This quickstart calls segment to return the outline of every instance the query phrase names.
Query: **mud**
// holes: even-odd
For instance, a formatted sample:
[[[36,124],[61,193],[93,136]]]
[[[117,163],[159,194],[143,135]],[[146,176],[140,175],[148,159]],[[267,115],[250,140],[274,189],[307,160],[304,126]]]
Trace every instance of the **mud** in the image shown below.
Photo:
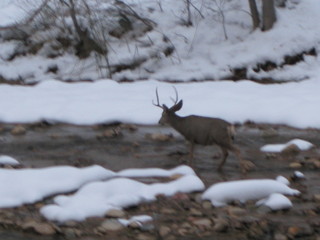
[[[283,239],[320,239],[320,202],[314,197],[320,194],[319,154],[320,138],[320,131],[315,129],[308,129],[300,130],[284,126],[247,124],[236,127],[237,133],[235,143],[240,149],[244,158],[253,162],[257,166],[245,175],[241,173],[238,162],[231,153],[221,173],[217,171],[220,154],[218,147],[208,146],[198,146],[195,150],[194,168],[207,187],[219,181],[235,180],[249,178],[274,178],[281,175],[291,180],[292,187],[302,191],[302,196],[291,198],[294,207],[288,211],[272,212],[257,209],[253,203],[245,206],[239,206],[235,203],[236,207],[244,208],[246,213],[235,224],[229,208],[215,209],[203,209],[202,203],[197,200],[197,194],[188,195],[182,203],[180,198],[174,199],[167,199],[159,198],[156,202],[135,208],[127,210],[129,214],[150,214],[158,216],[156,222],[151,229],[139,230],[129,228],[118,233],[106,234],[114,239],[190,239],[209,238],[222,239],[272,239],[284,237]],[[51,124],[44,122],[28,125],[20,125],[25,130],[21,132],[14,132],[16,125],[3,123],[0,127],[0,153],[12,156],[17,159],[26,167],[43,167],[57,165],[85,166],[97,164],[114,171],[130,168],[142,168],[155,167],[169,169],[181,164],[185,164],[188,158],[188,148],[184,139],[171,128],[159,126],[138,126],[118,124],[111,125],[79,126],[60,124]],[[74,238],[63,233],[63,227],[53,236],[41,236],[28,230],[26,231],[15,225],[0,223],[0,239],[9,240],[28,239],[45,240]],[[299,138],[312,142],[316,147],[308,151],[300,152],[293,151],[281,154],[267,154],[260,151],[260,147],[269,143],[284,143],[294,138]],[[208,228],[190,228],[182,227],[183,223],[195,221],[189,209],[198,209],[198,217],[209,219],[217,225],[217,218],[223,216],[228,222],[228,230],[222,232]],[[102,220],[91,220],[74,227],[84,231],[80,234],[75,234],[75,239],[105,239],[103,234],[97,234],[90,232],[93,222]],[[13,218],[19,218],[20,222],[26,218],[30,219],[39,206],[29,206],[8,210],[14,212]],[[297,180],[292,177],[295,170],[301,171],[305,176],[305,180]],[[160,226],[168,226],[170,230],[167,237],[160,235]],[[173,209],[174,214],[162,214],[164,206]],[[294,231],[297,227],[307,225],[307,230]],[[265,227],[260,223],[266,221]],[[40,219],[40,215],[34,217]],[[16,219],[11,222],[19,222]]]

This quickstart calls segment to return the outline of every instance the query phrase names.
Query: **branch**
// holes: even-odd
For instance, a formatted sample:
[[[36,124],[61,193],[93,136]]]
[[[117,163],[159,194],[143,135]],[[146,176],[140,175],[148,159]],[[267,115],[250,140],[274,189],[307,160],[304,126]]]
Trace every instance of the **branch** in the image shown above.
[[[27,20],[22,23],[17,23],[6,26],[0,27],[0,30],[7,30],[22,27],[27,25],[34,20],[34,18],[38,15],[39,15],[42,10],[51,0],[44,0],[43,2],[34,12]]]

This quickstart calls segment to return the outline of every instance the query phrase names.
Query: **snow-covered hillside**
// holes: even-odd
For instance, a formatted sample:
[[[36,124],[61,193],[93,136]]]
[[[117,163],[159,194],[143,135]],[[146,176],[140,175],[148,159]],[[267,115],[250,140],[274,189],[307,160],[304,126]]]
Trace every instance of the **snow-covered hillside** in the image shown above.
[[[187,18],[185,1],[127,0],[126,3],[143,18],[151,20],[154,28],[134,38],[131,33],[118,38],[108,35],[108,57],[111,66],[123,66],[114,71],[112,76],[114,80],[123,80],[150,79],[180,81],[221,79],[239,77],[259,79],[271,79],[280,81],[301,80],[317,77],[320,62],[317,55],[320,43],[320,26],[318,22],[320,7],[320,2],[312,0],[297,1],[288,0],[286,8],[277,8],[277,21],[272,30],[265,32],[258,30],[252,31],[251,17],[248,13],[249,9],[247,1],[193,0],[191,10],[192,27],[183,24]],[[7,80],[17,80],[29,82],[40,81],[51,79],[73,80],[86,79],[94,80],[104,78],[108,75],[104,68],[97,67],[97,61],[93,54],[89,58],[80,60],[70,51],[59,52],[54,58],[47,57],[51,51],[49,44],[45,44],[35,55],[23,54],[10,61],[5,60],[18,51],[24,51],[20,41],[2,41],[0,36],[0,75]],[[1,23],[5,26],[23,18],[24,14],[32,8],[22,0],[4,1],[0,3]],[[45,39],[52,43],[58,37],[59,31],[47,29],[43,31],[38,31],[28,39],[35,42]],[[105,1],[100,5],[93,1],[86,1],[95,10],[97,15],[101,14],[112,6],[112,1]],[[268,72],[264,71],[262,65],[272,63]],[[136,67],[122,67],[136,62]],[[237,70],[243,71],[240,75],[235,76]],[[64,20],[71,25],[70,17]],[[290,57],[296,64],[290,65]],[[221,12],[225,18],[223,24]]]

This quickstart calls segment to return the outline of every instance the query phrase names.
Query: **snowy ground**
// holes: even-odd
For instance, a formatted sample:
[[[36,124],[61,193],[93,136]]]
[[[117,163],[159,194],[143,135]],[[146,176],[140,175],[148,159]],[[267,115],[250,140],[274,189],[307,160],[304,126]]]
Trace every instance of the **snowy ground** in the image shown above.
[[[127,1],[141,15],[154,21],[157,25],[154,30],[134,40],[127,36],[121,40],[108,36],[109,60],[111,65],[130,62],[135,59],[146,57],[150,59],[135,70],[125,70],[114,74],[113,78],[117,80],[126,79],[142,79],[175,80],[185,81],[228,78],[232,73],[232,69],[245,67],[248,71],[248,77],[257,79],[266,78],[283,81],[303,80],[318,77],[320,61],[317,55],[304,55],[301,62],[293,65],[283,65],[285,56],[294,56],[312,50],[317,54],[320,44],[320,26],[317,21],[320,5],[319,1],[309,0],[299,1],[287,0],[287,8],[277,8],[277,22],[271,31],[263,32],[259,30],[252,32],[252,25],[247,1],[214,1],[193,1],[195,8],[191,7],[193,26],[187,27],[181,23],[187,18],[184,1],[177,1],[165,0],[160,3],[156,0],[129,0]],[[46,58],[47,50],[43,49],[35,56],[30,55],[18,57],[11,61],[5,61],[19,46],[18,41],[0,42],[0,74],[6,79],[22,79],[27,82],[42,81],[54,78],[66,80],[92,79],[93,80],[100,79],[104,76],[97,68],[94,57],[79,61],[73,54],[66,53],[56,58]],[[38,0],[32,6],[24,0],[17,0],[13,1],[1,1],[0,6],[1,26],[9,25],[23,18],[30,9],[37,6]],[[265,64],[268,60],[280,66],[270,71],[254,71],[258,64]],[[174,47],[175,51],[167,58],[160,50],[165,46]],[[47,38],[51,39],[54,37],[45,32],[33,37],[35,41],[40,38]],[[58,72],[54,74],[47,71],[50,66],[58,66]],[[225,24],[223,24],[220,12],[224,14]],[[162,41],[165,35],[169,42]],[[227,40],[224,34],[224,27],[225,25]],[[93,5],[95,1],[87,1]]]
[[[103,216],[109,211],[128,207],[155,200],[157,195],[171,196],[178,192],[185,193],[205,190],[205,186],[201,180],[190,167],[180,166],[170,170],[156,169],[128,169],[116,173],[98,166],[87,167],[82,169],[68,166],[59,166],[40,169],[0,169],[1,182],[6,184],[0,184],[1,208],[15,207],[40,201],[49,196],[65,193],[69,195],[59,195],[54,198],[54,202],[41,208],[41,214],[49,220],[64,222],[71,220],[82,221],[89,217]],[[215,207],[223,206],[233,201],[238,200],[244,203],[249,200],[258,200],[257,205],[264,204],[274,210],[286,209],[292,207],[291,201],[282,194],[297,195],[301,192],[288,187],[289,181],[280,176],[277,180],[244,180],[219,183],[212,186],[203,193],[203,199],[211,201]],[[139,176],[140,178],[147,177],[162,177],[179,176],[178,179],[165,183],[146,184],[129,178]],[[7,163],[7,157],[1,156],[0,162]],[[68,194],[73,191],[77,192],[72,195]]]
[[[152,100],[156,99],[155,90],[158,86],[160,102],[172,106],[171,97],[176,97],[171,84],[154,81],[146,81],[134,83],[124,83],[120,84],[110,80],[103,80],[92,83],[78,83],[70,84],[52,80],[44,82],[32,87],[28,86],[22,86],[0,85],[0,122],[21,122],[25,123],[43,120],[87,125],[106,122],[121,121],[126,123],[147,124],[157,124],[161,114],[160,109],[152,105]],[[183,116],[192,114],[223,118],[233,123],[242,123],[249,121],[260,123],[283,124],[299,128],[320,128],[320,116],[316,110],[320,101],[320,82],[315,79],[296,83],[268,85],[262,85],[248,81],[234,82],[212,82],[179,84],[175,85],[184,104],[182,110],[177,113]]]

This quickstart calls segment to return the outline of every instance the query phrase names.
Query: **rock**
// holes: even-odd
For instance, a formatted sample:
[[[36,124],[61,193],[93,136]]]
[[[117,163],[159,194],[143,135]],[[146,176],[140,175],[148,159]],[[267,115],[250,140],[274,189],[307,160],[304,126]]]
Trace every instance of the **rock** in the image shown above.
[[[188,194],[182,193],[176,193],[176,194],[172,196],[172,199],[180,201],[186,201],[190,200],[190,196],[189,198]]]
[[[24,135],[26,132],[26,128],[21,125],[19,125],[15,126],[11,131],[11,134],[16,135]]]
[[[213,230],[217,232],[225,232],[228,228],[228,222],[224,219],[220,218],[216,218],[215,220],[214,218],[214,225]]]
[[[280,233],[276,233],[274,236],[274,240],[287,240],[288,239],[286,235],[285,237],[285,235]]]
[[[68,229],[64,229],[63,233],[66,237],[67,238],[74,238],[79,237],[83,234],[82,233],[80,230],[72,228],[66,228]]]
[[[289,227],[287,232],[289,237],[293,238],[297,237],[308,236],[312,235],[314,231],[313,230],[311,226],[309,224],[305,223],[306,224],[301,224],[298,226],[293,226]]]
[[[170,208],[167,208],[165,207],[161,209],[161,213],[164,214],[176,214],[176,211],[174,209]]]
[[[117,218],[121,218],[125,217],[126,213],[123,210],[119,209],[112,209],[108,211],[105,215],[106,217]]]
[[[174,174],[170,176],[169,179],[172,180],[176,180],[184,176],[185,175],[179,174]]]
[[[120,128],[111,128],[113,129],[108,129],[103,132],[100,136],[100,137],[105,138],[113,138],[118,136],[121,135],[121,131]]]
[[[27,230],[32,230],[41,235],[52,235],[56,233],[56,231],[54,227],[51,224],[47,223],[40,223],[33,220],[31,220],[22,224],[22,229]]]
[[[97,228],[98,232],[102,232],[105,233],[103,232],[114,231],[119,231],[123,229],[124,229],[124,227],[119,221],[115,220],[106,220]]]
[[[297,169],[302,167],[302,164],[298,162],[292,162],[294,163],[290,163],[289,166],[290,168]]]
[[[309,165],[307,166],[309,166],[313,168],[318,169],[320,168],[320,163],[319,159],[313,158],[309,159],[305,162]]]
[[[171,134],[165,134],[154,133],[150,134],[146,134],[146,136],[145,137],[152,140],[157,141],[165,142],[169,141],[173,139],[173,135]]]
[[[202,203],[202,207],[207,210],[212,209],[212,207],[213,207],[211,202],[207,200]]]
[[[208,229],[212,227],[212,223],[210,219],[206,218],[199,218],[201,219],[196,219],[191,222],[196,226],[201,229]]]
[[[166,226],[160,226],[159,231],[159,235],[163,238],[167,236],[168,236],[171,231],[170,227]]]
[[[291,144],[289,145],[282,150],[281,153],[283,155],[296,155],[301,151],[297,145],[295,144]]]
[[[278,136],[279,134],[277,130],[273,128],[268,128],[270,129],[266,129],[261,132],[261,136],[265,138],[269,138]]]
[[[195,216],[203,216],[203,213],[199,210],[195,208],[191,208],[190,211],[190,215]]]
[[[156,240],[156,237],[153,236],[148,234],[141,233],[139,234],[135,237],[135,240]]]
[[[320,194],[314,194],[314,196],[313,197],[316,202],[320,202]]]
[[[136,125],[132,124],[121,124],[121,128],[123,129],[127,129],[132,132],[136,131],[138,128]]]
[[[231,206],[232,207],[228,207],[227,210],[228,214],[232,216],[241,216],[245,215],[247,211],[244,209],[239,207],[235,207]]]

